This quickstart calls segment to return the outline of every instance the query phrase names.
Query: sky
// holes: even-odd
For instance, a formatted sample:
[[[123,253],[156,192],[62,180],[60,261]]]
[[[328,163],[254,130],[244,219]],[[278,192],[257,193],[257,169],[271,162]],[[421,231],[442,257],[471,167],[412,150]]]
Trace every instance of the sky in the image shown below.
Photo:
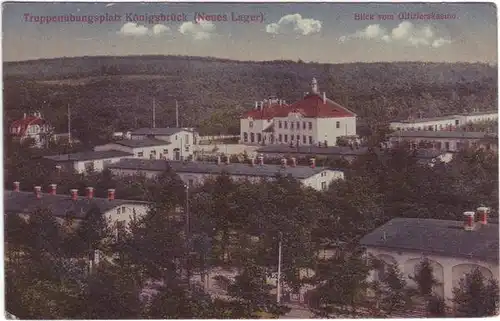
[[[450,62],[478,62],[497,63],[497,7],[490,3],[443,3],[423,4],[400,3],[155,3],[3,3],[3,61],[16,61],[62,57],[115,55],[175,55],[206,56],[242,60],[298,60],[330,63],[412,61]]]

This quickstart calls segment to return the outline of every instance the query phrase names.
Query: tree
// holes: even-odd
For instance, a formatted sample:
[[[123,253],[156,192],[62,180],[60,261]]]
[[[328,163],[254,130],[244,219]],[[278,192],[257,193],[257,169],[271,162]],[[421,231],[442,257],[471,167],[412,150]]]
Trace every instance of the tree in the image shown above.
[[[433,292],[434,287],[439,284],[437,280],[434,276],[433,269],[431,265],[429,259],[425,258],[417,265],[415,273],[413,276],[409,276],[411,280],[415,281],[417,285],[420,295],[425,298],[431,296]]]
[[[309,304],[311,310],[315,315],[323,318],[327,318],[332,315],[343,317],[346,316],[353,317],[361,315],[361,311],[372,306],[366,295],[369,285],[367,278],[371,268],[367,259],[362,257],[362,252],[358,249],[346,249],[339,250],[336,256],[323,263],[319,264],[317,273],[314,277],[319,285],[311,293]]]
[[[380,280],[374,284],[376,300],[378,304],[379,309],[389,316],[394,312],[406,309],[411,305],[411,298],[406,286],[406,282],[396,263],[386,265],[386,271],[381,280]]]
[[[455,303],[456,311],[459,317],[474,317],[478,318],[497,315],[499,304],[499,289],[498,282],[494,279],[486,280],[480,270],[476,268],[472,272],[465,275],[465,277],[460,280],[459,287],[453,289],[454,296],[453,301]]]

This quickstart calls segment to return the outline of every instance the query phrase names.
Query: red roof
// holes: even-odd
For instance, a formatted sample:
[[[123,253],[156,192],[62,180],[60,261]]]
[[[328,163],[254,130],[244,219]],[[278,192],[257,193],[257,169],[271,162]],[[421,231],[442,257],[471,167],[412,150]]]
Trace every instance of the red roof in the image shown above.
[[[244,114],[244,118],[251,117],[255,119],[271,119],[275,117],[287,117],[289,113],[294,112],[301,113],[304,117],[317,118],[334,118],[355,117],[356,114],[344,107],[329,99],[325,99],[327,104],[323,103],[323,99],[320,95],[314,94],[309,94],[301,100],[291,105],[281,105],[277,104],[266,107],[262,110],[252,110]]]
[[[326,103],[323,102],[323,98],[319,95],[315,94],[310,94],[305,97],[301,100],[293,104],[286,110],[283,110],[274,117],[287,117],[290,112],[296,112],[301,113],[304,117],[319,118],[332,118],[355,117],[356,114],[344,107],[329,99],[326,99]]]
[[[273,104],[270,106],[266,106],[261,110],[257,109],[253,109],[247,112],[243,115],[243,118],[248,118],[250,117],[254,119],[271,119],[277,116],[276,115],[276,114],[281,112],[284,110],[288,110],[290,106],[286,104],[285,105]]]
[[[16,133],[16,135],[23,136],[25,135],[25,133],[29,127],[29,126],[34,125],[41,125],[46,124],[44,120],[38,117],[32,116],[26,116],[28,117],[18,120],[14,121],[10,126],[11,129],[20,127],[21,128],[19,133]]]

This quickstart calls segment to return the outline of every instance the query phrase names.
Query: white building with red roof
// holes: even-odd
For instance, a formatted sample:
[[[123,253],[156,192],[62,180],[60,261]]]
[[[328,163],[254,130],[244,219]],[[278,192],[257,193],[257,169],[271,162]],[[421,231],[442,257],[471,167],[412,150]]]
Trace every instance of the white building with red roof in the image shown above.
[[[257,102],[254,109],[246,113],[240,121],[241,129],[241,142],[245,144],[280,144],[309,145],[336,146],[338,136],[356,136],[356,114],[350,110],[327,98],[325,93],[319,93],[317,79],[313,79],[311,85],[312,92],[306,94],[303,99],[290,105],[281,100],[275,99],[269,99],[262,102]]]
[[[52,132],[52,127],[47,121],[43,119],[40,112],[36,112],[31,115],[24,114],[23,118],[15,121],[10,125],[9,131],[13,136],[22,141],[28,139],[33,139],[36,146],[39,147],[46,143],[47,139],[49,139]]]

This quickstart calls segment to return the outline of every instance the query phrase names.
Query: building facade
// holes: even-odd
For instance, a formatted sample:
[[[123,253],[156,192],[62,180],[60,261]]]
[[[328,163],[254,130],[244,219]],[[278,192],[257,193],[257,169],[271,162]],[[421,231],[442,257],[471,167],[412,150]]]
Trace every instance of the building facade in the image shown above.
[[[117,150],[106,150],[104,151],[93,151],[59,155],[49,156],[45,156],[44,158],[54,163],[56,167],[62,170],[75,171],[82,174],[93,172],[101,172],[110,164],[117,162],[123,158],[134,157],[135,154]]]
[[[52,127],[47,121],[43,119],[40,112],[36,112],[31,115],[24,114],[23,118],[15,121],[10,125],[9,131],[12,136],[20,141],[24,141],[28,139],[33,139],[35,147],[40,147],[46,144],[50,137],[53,131]]]
[[[480,215],[478,223],[474,218],[476,212],[466,212],[468,216],[472,215],[473,219],[467,222],[427,219],[401,218],[394,219],[365,236],[360,242],[366,249],[366,252],[386,264],[371,273],[370,280],[377,280],[385,273],[387,264],[395,264],[403,274],[409,285],[415,287],[415,282],[408,277],[414,275],[423,259],[429,260],[433,269],[434,276],[438,282],[434,288],[434,292],[450,304],[453,297],[453,288],[458,287],[460,281],[465,275],[478,268],[486,278],[499,279],[498,232],[498,224],[490,224],[483,215],[488,215],[490,209],[482,207],[477,210]]]
[[[321,167],[316,167],[314,164],[310,166],[297,166],[284,160],[282,165],[265,164],[262,157],[259,161],[247,164],[222,162],[220,156],[218,163],[208,162],[167,162],[158,160],[122,159],[124,160],[110,165],[109,168],[113,174],[122,176],[133,175],[144,175],[147,177],[154,177],[170,167],[175,172],[176,172],[186,185],[191,186],[201,184],[207,179],[225,173],[235,180],[247,180],[251,182],[257,182],[263,179],[274,180],[279,175],[296,179],[302,183],[304,187],[310,187],[317,190],[325,190],[334,181],[338,179],[344,179],[344,175],[343,171]]]
[[[162,155],[163,159],[178,160],[190,159],[194,154],[194,146],[197,145],[198,135],[193,128],[141,128],[130,133],[131,140],[136,141],[150,139],[163,141],[168,143],[169,146]]]
[[[244,114],[240,121],[241,130],[240,141],[244,144],[275,144],[302,145],[318,145],[335,146],[339,137],[356,136],[356,114],[326,97],[326,93],[320,93],[316,79],[312,79],[311,92],[307,93],[302,100],[290,105],[279,99],[271,99],[256,103],[255,109]]]

